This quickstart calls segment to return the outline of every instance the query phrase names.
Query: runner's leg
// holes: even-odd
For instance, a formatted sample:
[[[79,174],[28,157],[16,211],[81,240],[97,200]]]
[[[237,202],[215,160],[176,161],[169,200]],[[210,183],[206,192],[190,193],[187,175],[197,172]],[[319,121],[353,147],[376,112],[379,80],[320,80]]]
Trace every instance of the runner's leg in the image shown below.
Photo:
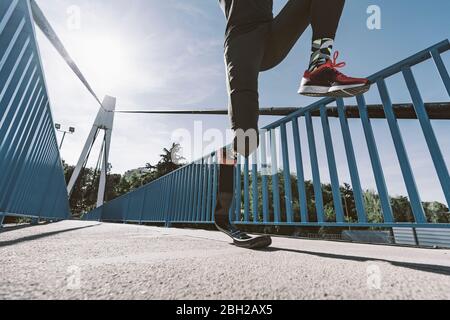
[[[345,0],[290,0],[272,22],[269,35],[266,44],[265,54],[262,65],[262,71],[268,70],[276,66],[283,61],[301,36],[311,23],[313,31],[313,41],[318,39],[327,38],[334,39],[342,13],[345,4]]]
[[[251,154],[258,148],[258,130],[259,108],[258,79],[262,61],[264,54],[265,43],[269,25],[266,23],[257,27],[252,31],[238,36],[228,41],[225,51],[225,57],[229,98],[229,112],[231,119],[231,127],[235,134],[235,151],[247,158]]]

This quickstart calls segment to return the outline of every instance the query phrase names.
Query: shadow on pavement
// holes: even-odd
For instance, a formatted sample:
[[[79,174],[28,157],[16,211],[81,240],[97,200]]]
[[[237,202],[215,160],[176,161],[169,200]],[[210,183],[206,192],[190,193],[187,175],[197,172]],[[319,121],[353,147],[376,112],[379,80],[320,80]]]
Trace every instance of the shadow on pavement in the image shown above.
[[[4,233],[20,230],[30,228],[34,228],[44,226],[46,226],[50,224],[48,221],[48,223],[46,222],[47,223],[42,223],[36,224],[34,225],[29,223],[20,225],[9,226],[5,226],[1,229],[0,230],[0,234],[6,234]]]
[[[275,252],[280,251],[297,253],[316,256],[326,258],[344,260],[363,262],[374,261],[385,262],[390,264],[394,266],[427,272],[438,274],[446,275],[450,275],[450,267],[437,265],[433,265],[413,263],[394,261],[374,258],[354,256],[343,255],[327,253],[315,252],[280,248],[272,247],[261,251],[271,252]]]
[[[99,225],[98,223],[97,225],[93,225],[68,229],[66,229],[50,232],[39,234],[29,236],[13,240],[4,241],[0,241],[0,248],[8,246],[10,246],[24,242],[36,240],[60,234],[79,230],[95,227]]]

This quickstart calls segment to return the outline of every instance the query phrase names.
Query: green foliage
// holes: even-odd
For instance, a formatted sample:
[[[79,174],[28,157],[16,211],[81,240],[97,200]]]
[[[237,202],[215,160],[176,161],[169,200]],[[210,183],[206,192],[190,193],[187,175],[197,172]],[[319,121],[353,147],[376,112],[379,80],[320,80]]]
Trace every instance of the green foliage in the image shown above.
[[[375,191],[371,190],[366,190],[363,194],[363,198],[365,207],[367,214],[368,221],[374,223],[379,223],[383,222],[383,217],[382,213],[380,197],[379,196]]]
[[[367,190],[363,192],[363,199],[368,221],[371,223],[383,223],[383,216],[379,194],[372,190]],[[409,200],[406,196],[397,196],[390,199],[395,222],[413,222],[414,218]],[[345,219],[348,222],[353,223],[358,221],[356,206],[352,187],[345,182],[340,188],[341,198]],[[429,222],[440,223],[449,223],[450,219],[449,209],[444,205],[438,202],[433,202],[429,203],[423,203],[424,209]],[[336,214],[333,197],[331,184],[322,184],[323,212],[326,221],[331,222],[336,221]],[[258,220],[262,222],[263,208],[263,186],[262,181],[263,177],[259,171],[257,175],[258,183],[258,199],[253,199],[252,184],[252,174],[249,175],[249,195],[250,219],[253,219],[253,204],[255,200],[258,201]],[[309,222],[317,222],[315,194],[312,181],[304,181],[307,199],[306,207],[307,206]],[[294,218],[295,221],[300,221],[300,205],[297,178],[296,175],[290,175],[290,185],[292,192],[292,203]],[[280,215],[281,221],[287,221],[286,212],[286,195],[285,190],[284,175],[281,170],[277,176],[279,182],[278,186],[280,197]],[[266,176],[267,184],[268,211],[269,221],[273,221],[274,217],[273,176]],[[244,214],[244,193],[244,172],[241,175],[241,204],[242,218]]]

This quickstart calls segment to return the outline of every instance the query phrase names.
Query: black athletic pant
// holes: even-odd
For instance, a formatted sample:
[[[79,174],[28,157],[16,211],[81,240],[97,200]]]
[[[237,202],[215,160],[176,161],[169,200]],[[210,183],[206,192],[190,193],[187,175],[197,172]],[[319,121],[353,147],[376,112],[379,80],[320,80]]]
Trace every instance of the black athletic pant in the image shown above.
[[[314,39],[325,38],[334,38],[344,6],[345,0],[289,0],[277,17],[273,18],[272,9],[272,0],[220,0],[228,21],[227,32],[227,38],[225,44],[225,58],[229,99],[229,111],[233,130],[241,129],[245,131],[251,129],[258,130],[259,111],[258,78],[260,72],[268,70],[276,66],[283,61],[308,26],[312,25]],[[247,157],[256,150],[247,149],[243,155]]]

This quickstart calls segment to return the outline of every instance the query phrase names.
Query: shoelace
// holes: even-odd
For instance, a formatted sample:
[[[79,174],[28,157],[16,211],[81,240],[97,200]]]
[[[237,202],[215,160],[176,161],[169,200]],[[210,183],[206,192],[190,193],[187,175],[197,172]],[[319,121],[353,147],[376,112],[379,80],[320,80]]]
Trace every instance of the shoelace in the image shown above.
[[[342,74],[341,72],[336,69],[341,68],[342,68],[346,66],[346,64],[345,62],[341,62],[337,63],[337,60],[339,56],[339,51],[336,50],[333,56],[333,60],[329,60],[330,62],[330,67],[334,69],[334,71],[338,74]]]

